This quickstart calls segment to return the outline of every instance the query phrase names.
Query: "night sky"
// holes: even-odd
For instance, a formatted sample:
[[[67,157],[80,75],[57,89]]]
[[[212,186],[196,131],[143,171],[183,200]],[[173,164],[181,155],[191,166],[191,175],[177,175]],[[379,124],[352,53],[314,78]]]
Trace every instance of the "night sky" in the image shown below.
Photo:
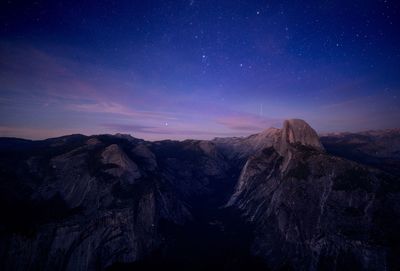
[[[37,139],[70,134],[129,133],[136,137],[152,140],[160,139],[209,138],[225,136],[244,136],[261,131],[271,126],[280,127],[284,118],[303,118],[319,132],[342,131],[354,131],[400,127],[400,3],[396,1],[212,1],[202,0],[174,1],[31,1],[4,1],[0,4],[0,136],[12,136]]]

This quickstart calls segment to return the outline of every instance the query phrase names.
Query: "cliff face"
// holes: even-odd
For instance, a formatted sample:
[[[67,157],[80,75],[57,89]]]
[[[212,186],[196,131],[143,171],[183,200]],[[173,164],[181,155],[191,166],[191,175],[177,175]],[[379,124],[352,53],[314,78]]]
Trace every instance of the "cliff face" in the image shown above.
[[[221,267],[228,266],[232,270],[241,270],[255,259],[243,258],[250,246],[252,256],[259,256],[268,267],[275,270],[287,268],[295,270],[396,270],[400,265],[396,256],[400,253],[398,229],[400,225],[400,181],[398,176],[352,161],[332,155],[332,144],[325,149],[314,130],[302,120],[287,120],[281,129],[272,128],[245,138],[222,138],[209,141],[192,140],[148,142],[124,135],[109,135],[89,136],[75,135],[41,141],[10,139],[0,139],[0,210],[3,215],[0,225],[0,255],[2,270],[103,270],[118,263],[131,263],[147,259],[150,263],[161,258],[151,256],[156,250],[179,261],[192,257],[192,264],[197,265],[217,258]],[[243,239],[243,247],[232,254],[232,247],[239,244],[231,241]],[[230,214],[238,212],[243,215],[232,218]],[[246,230],[238,229],[242,223],[247,225]],[[207,267],[216,266],[214,261]]]
[[[48,142],[33,142],[20,151],[4,150],[1,160],[1,207],[5,217],[1,224],[0,255],[3,270],[94,270],[103,269],[117,262],[133,262],[144,257],[161,245],[163,237],[160,231],[160,222],[165,221],[179,225],[191,220],[192,216],[189,210],[190,197],[199,193],[206,193],[212,188],[208,183],[222,177],[225,171],[224,164],[213,150],[213,146],[202,142],[179,143],[167,142],[152,144],[131,138],[124,138],[109,136],[98,136],[94,137],[80,137],[70,142],[72,138],[55,139]]]
[[[241,209],[246,218],[256,224],[256,235],[252,252],[263,257],[272,269],[290,268],[296,270],[383,270],[394,270],[400,265],[396,256],[399,248],[399,235],[395,232],[400,223],[400,212],[399,205],[400,193],[399,179],[393,176],[338,157],[328,155],[324,150],[315,132],[307,125],[298,120],[285,122],[278,144],[250,157],[243,169],[234,193],[227,205]]]
[[[291,144],[299,144],[304,146],[311,147],[317,150],[324,150],[322,145],[317,134],[305,121],[298,119],[292,119],[288,120],[285,120],[283,126],[279,142],[280,145],[278,149],[282,155],[285,155]]]

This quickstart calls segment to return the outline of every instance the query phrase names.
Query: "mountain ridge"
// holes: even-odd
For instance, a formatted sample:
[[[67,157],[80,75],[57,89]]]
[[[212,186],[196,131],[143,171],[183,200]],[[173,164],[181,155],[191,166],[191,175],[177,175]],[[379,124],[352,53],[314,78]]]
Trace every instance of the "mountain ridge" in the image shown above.
[[[349,267],[370,270],[384,265],[393,270],[400,265],[394,258],[400,242],[395,231],[400,216],[396,201],[400,203],[399,174],[391,169],[398,158],[395,153],[385,151],[393,159],[379,164],[365,163],[338,151],[336,138],[320,138],[308,124],[301,120],[289,120],[282,129],[270,128],[260,133],[243,138],[174,141],[170,140],[150,142],[127,135],[76,135],[37,141],[0,140],[0,210],[4,215],[4,222],[0,223],[0,255],[4,270],[60,269],[67,270],[129,270],[130,264],[141,263],[144,270],[151,268],[154,261],[182,270],[198,265],[208,269],[214,266],[230,266],[230,270],[243,270],[252,265],[257,270],[288,268],[296,270],[317,270],[330,265],[332,271]],[[345,142],[341,147],[352,153],[353,147]],[[355,244],[355,249],[346,249]]]

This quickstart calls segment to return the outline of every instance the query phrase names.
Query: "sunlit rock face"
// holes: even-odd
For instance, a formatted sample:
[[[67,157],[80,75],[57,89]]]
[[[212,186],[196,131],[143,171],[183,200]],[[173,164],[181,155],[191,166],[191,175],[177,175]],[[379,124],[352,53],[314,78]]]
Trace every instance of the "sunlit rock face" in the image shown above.
[[[3,217],[0,227],[0,254],[3,270],[103,270],[118,264],[133,263],[147,259],[151,264],[153,252],[160,251],[171,256],[176,250],[170,250],[178,240],[167,229],[172,226],[187,234],[180,245],[187,250],[193,250],[194,264],[202,264],[211,260],[203,256],[204,248],[194,249],[193,238],[208,248],[209,254],[222,252],[217,245],[234,240],[252,237],[240,251],[262,259],[262,269],[325,270],[395,270],[399,267],[400,188],[399,176],[391,165],[397,165],[397,152],[390,152],[387,144],[379,143],[378,137],[397,142],[396,134],[386,136],[374,134],[374,146],[386,146],[374,156],[385,157],[383,164],[364,162],[351,155],[355,146],[345,137],[323,137],[324,147],[316,132],[303,120],[293,119],[284,122],[282,129],[270,128],[258,134],[242,138],[218,138],[210,141],[198,140],[147,142],[127,135],[69,136],[41,141],[31,141],[15,139],[0,139],[0,206]],[[220,266],[234,266],[243,259],[240,254],[218,257]],[[351,136],[365,142],[360,149],[367,152],[365,135]],[[236,222],[248,225],[245,232],[234,227]],[[230,216],[232,212],[239,214],[232,223]],[[188,234],[194,228],[196,232]]]
[[[399,178],[338,157],[331,156],[326,153],[315,132],[302,120],[290,120],[285,122],[278,144],[259,152],[248,159],[243,169],[233,194],[227,205],[240,209],[248,220],[256,225],[255,240],[252,248],[254,253],[263,257],[272,269],[288,268],[295,270],[378,270],[384,267],[390,270],[395,270],[399,263],[396,257],[400,236],[395,232],[400,223],[400,206],[398,202],[400,199]]]
[[[287,153],[290,144],[300,144],[306,146],[312,147],[319,150],[325,150],[319,139],[318,135],[304,120],[296,119],[284,120],[283,129],[273,128],[269,128],[257,134],[252,135],[248,137],[218,138],[212,140],[228,158],[243,159],[247,159],[247,157],[266,148],[273,146],[277,151],[283,155]]]
[[[279,144],[278,151],[284,155],[288,150],[290,144],[299,144],[305,146],[311,147],[318,150],[322,150],[324,149],[321,143],[317,134],[304,120],[296,119],[291,119],[289,120],[285,120],[282,128],[280,140]]]
[[[212,140],[212,141],[223,155],[229,160],[245,160],[251,155],[265,148],[270,147],[278,143],[281,133],[281,129],[273,128],[268,128],[260,133],[248,136],[249,137],[240,137],[216,138]]]

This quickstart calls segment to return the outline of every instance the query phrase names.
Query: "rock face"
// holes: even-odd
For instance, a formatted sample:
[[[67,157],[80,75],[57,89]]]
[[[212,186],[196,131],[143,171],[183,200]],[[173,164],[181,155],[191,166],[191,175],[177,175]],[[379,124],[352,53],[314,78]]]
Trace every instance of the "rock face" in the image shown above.
[[[282,128],[279,150],[284,156],[291,144],[298,144],[306,146],[311,147],[318,150],[322,150],[324,149],[321,143],[317,134],[305,121],[298,119],[292,119],[288,120],[285,120],[283,126],[283,130]]]
[[[245,160],[252,154],[265,148],[270,147],[276,144],[281,134],[281,130],[276,128],[269,128],[258,134],[251,135],[246,137],[216,138],[212,141],[216,146],[222,154],[224,154],[227,159],[232,160]]]
[[[304,121],[296,119],[285,121],[282,129],[270,128],[258,134],[243,138],[218,138],[210,141],[198,140],[148,142],[122,134],[92,136],[74,135],[40,141],[0,138],[0,210],[2,214],[0,225],[0,257],[2,270],[103,270],[141,261],[145,271],[158,261],[170,268],[171,257],[178,261],[184,261],[184,271],[200,264],[206,269],[218,266],[232,270],[288,270],[399,270],[400,238],[398,232],[400,225],[400,174],[384,160],[384,164],[369,163],[350,155],[355,150],[346,138],[323,137],[323,146],[314,130]],[[374,146],[383,146],[374,132]],[[364,136],[361,150],[367,150],[368,145]],[[390,134],[391,142],[395,142],[397,136]],[[390,153],[388,147],[379,154]],[[391,152],[390,159],[397,159]],[[132,270],[141,270],[137,265]]]
[[[162,245],[163,237],[160,228],[163,221],[179,225],[191,220],[192,216],[188,208],[191,196],[212,187],[205,185],[224,173],[216,155],[208,158],[209,154],[204,151],[197,142],[175,146],[163,153],[168,144],[158,144],[150,145],[140,140],[118,136],[99,136],[88,138],[81,136],[77,138],[63,138],[37,142],[24,142],[24,149],[16,151],[9,148],[2,149],[1,167],[2,173],[0,178],[1,190],[0,204],[4,220],[1,224],[0,251],[2,270],[102,270],[117,262],[133,262],[144,257]],[[185,148],[186,155],[194,157],[188,161],[176,153]],[[189,167],[182,167],[185,162]]]
[[[400,199],[399,178],[384,173],[341,158],[326,154],[315,132],[304,121],[293,120],[285,122],[281,136],[277,144],[250,157],[243,169],[234,193],[229,201],[228,206],[240,209],[248,220],[256,226],[256,237],[252,248],[254,253],[264,258],[272,270],[287,269],[297,270],[379,270],[383,269],[394,270],[399,267],[397,256],[400,240],[395,230],[400,224],[400,211],[398,202]]]
[[[128,184],[132,184],[141,177],[138,167],[134,162],[129,159],[129,158],[121,149],[117,144],[113,144],[108,146],[101,155],[102,157],[102,162],[106,165],[111,165],[117,166],[104,171],[116,177],[120,178],[124,177]]]

